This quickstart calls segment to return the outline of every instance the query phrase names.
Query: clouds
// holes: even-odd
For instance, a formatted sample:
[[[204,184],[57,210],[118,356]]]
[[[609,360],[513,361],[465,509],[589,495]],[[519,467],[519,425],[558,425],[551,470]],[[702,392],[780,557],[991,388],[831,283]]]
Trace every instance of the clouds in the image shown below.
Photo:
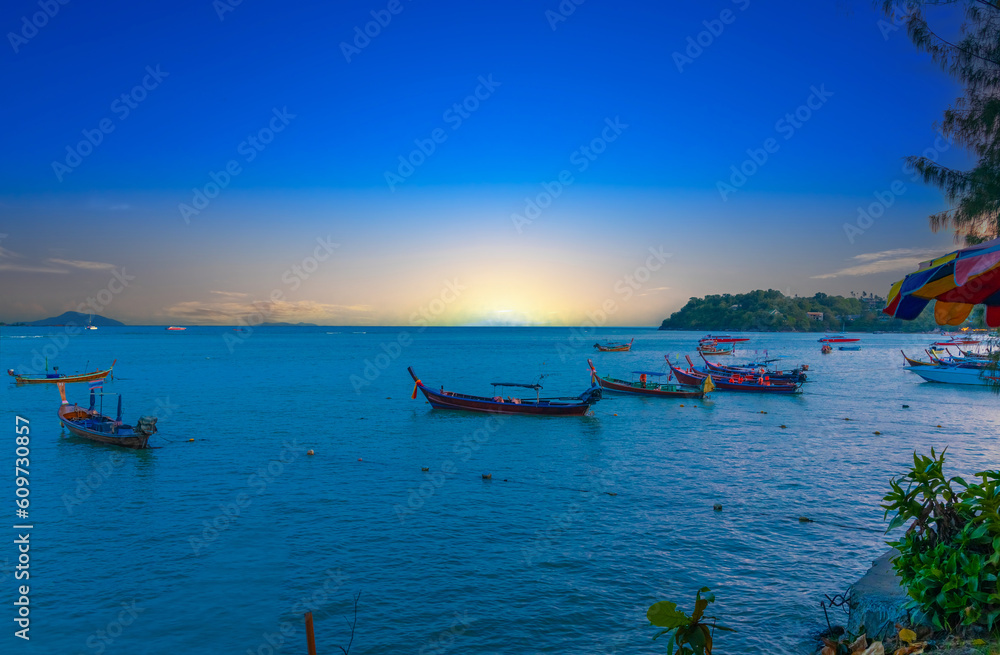
[[[249,299],[249,294],[223,291],[210,291],[223,298],[219,300],[199,301],[183,301],[166,308],[163,314],[169,317],[195,323],[224,324],[247,324],[254,325],[265,322],[317,322],[325,324],[339,324],[350,323],[369,318],[373,309],[370,305],[343,305],[323,303],[309,300],[293,301],[255,301]]]
[[[46,261],[55,264],[71,268],[86,270],[112,270],[116,268],[114,264],[99,262],[94,262],[82,260],[68,260],[55,258],[51,258]]]
[[[860,254],[850,258],[855,264],[830,273],[811,276],[811,279],[830,279],[839,277],[860,276],[892,272],[911,272],[916,269],[920,263],[940,253],[939,250],[920,248],[912,248],[910,249],[896,249],[870,253]]]
[[[26,273],[64,274],[71,272],[66,269],[52,267],[41,265],[24,264],[13,262],[4,262],[0,261],[0,271],[4,271]]]
[[[54,274],[69,274],[73,269],[88,271],[115,270],[116,266],[110,263],[54,258],[49,258],[39,262],[32,262],[24,255],[0,246],[0,271],[27,273]],[[0,233],[0,242],[9,235]]]
[[[658,287],[647,289],[643,293],[637,294],[639,298],[640,297],[645,296],[656,293],[660,293],[671,289],[671,287],[667,286]]]

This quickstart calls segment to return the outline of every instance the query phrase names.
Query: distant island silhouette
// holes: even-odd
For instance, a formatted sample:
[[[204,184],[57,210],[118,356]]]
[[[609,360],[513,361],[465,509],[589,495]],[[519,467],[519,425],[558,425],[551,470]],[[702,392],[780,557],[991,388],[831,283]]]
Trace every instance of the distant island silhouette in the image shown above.
[[[14,326],[26,326],[31,327],[54,326],[75,325],[80,326],[93,325],[99,327],[117,327],[126,326],[122,322],[96,314],[92,315],[73,311],[68,311],[57,316],[30,322],[21,322],[8,324]]]
[[[691,297],[687,304],[662,322],[659,330],[794,332],[884,331],[889,332],[930,332],[938,328],[933,319],[933,313],[928,313],[913,322],[894,319],[880,312],[886,303],[885,298],[865,293],[849,297],[817,293],[809,297],[789,297],[776,290],[770,289],[738,294],[707,295],[703,298]],[[966,324],[974,324],[978,315],[974,313]]]

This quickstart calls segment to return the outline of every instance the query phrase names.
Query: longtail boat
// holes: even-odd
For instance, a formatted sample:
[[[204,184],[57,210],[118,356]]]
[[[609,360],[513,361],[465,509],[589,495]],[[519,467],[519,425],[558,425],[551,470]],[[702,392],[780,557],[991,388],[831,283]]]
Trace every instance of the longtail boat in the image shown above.
[[[713,355],[717,356],[724,355],[733,355],[735,352],[735,344],[731,343],[727,347],[714,342],[707,342],[701,341],[696,351],[703,355]]]
[[[863,347],[859,345],[853,345],[851,346],[842,346],[838,347],[838,350],[843,351],[860,351]]]
[[[12,369],[8,369],[8,375],[13,376],[17,385],[38,384],[68,383],[87,382],[98,380],[102,380],[109,375],[113,373],[113,369],[117,360],[114,360],[111,366],[105,370],[97,370],[91,373],[63,374],[58,372],[58,367],[54,367],[53,372],[49,373],[35,374],[18,374]]]
[[[818,342],[825,343],[840,343],[855,342],[860,341],[860,338],[856,338],[848,337],[844,335],[828,335],[818,339]]]
[[[601,352],[629,352],[634,341],[634,337],[629,343],[613,343],[607,342],[603,344],[599,343],[594,343],[594,348]]]
[[[828,354],[832,353],[833,349],[833,347],[832,346],[828,344],[824,344],[821,348],[821,353],[824,354]]]
[[[64,382],[57,382],[62,403],[58,411],[58,417],[61,422],[73,435],[97,442],[135,449],[143,449],[148,447],[149,438],[156,432],[157,417],[141,416],[134,427],[122,423],[122,405],[121,396],[117,394],[96,394],[92,391],[90,395],[90,405],[86,409],[76,404],[70,404],[66,399]],[[105,395],[118,397],[117,418],[113,419],[104,415],[95,407],[97,396],[101,397],[102,404]]]
[[[172,326],[167,326],[169,327],[165,327],[166,331],[182,331],[187,329],[186,327]]]
[[[647,376],[658,378],[668,374],[661,372],[633,371],[633,375],[639,375],[639,381],[628,381],[607,377],[602,377],[598,374],[592,361],[588,359],[593,381],[600,385],[602,389],[618,393],[647,396],[674,398],[702,398],[711,391],[711,383],[707,381],[698,386],[693,386],[678,384],[665,383],[655,382],[647,382]]]
[[[924,361],[911,358],[905,355],[905,351],[900,351],[904,358],[906,365],[911,366],[935,366],[936,364],[929,362],[924,362]]]
[[[762,374],[769,376],[771,381],[796,382],[804,382],[808,379],[803,368],[784,370],[772,370],[761,364],[729,365],[722,365],[710,362],[702,354],[701,356],[706,366],[713,374],[728,375],[735,373],[757,376]]]
[[[545,398],[538,397],[542,386],[538,384],[496,382],[492,383],[495,395],[491,397],[484,397],[445,391],[443,387],[438,391],[428,388],[415,374],[411,366],[408,370],[415,384],[412,396],[415,400],[418,389],[422,392],[429,403],[436,409],[447,409],[506,414],[521,414],[551,416],[561,416],[584,415],[602,396],[602,389],[596,384],[577,397]],[[528,399],[514,398],[509,394],[505,400],[502,391],[507,388],[524,388],[536,391],[536,399]],[[498,388],[502,393],[495,394]]]
[[[667,362],[677,380],[683,384],[701,385],[706,377],[710,377],[716,388],[720,390],[760,393],[779,394],[792,394],[799,393],[799,385],[795,383],[772,382],[765,376],[752,377],[735,374],[728,376],[697,370],[689,360],[690,368],[686,371],[674,366],[667,357]]]

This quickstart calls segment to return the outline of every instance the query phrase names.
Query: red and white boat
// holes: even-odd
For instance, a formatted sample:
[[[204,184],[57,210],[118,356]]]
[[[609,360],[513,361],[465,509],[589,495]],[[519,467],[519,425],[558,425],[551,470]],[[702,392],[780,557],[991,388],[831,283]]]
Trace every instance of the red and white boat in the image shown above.
[[[848,337],[844,335],[828,335],[819,339],[818,342],[825,343],[841,343],[856,342],[860,341],[860,338],[856,338]]]
[[[943,347],[954,346],[977,345],[981,342],[975,339],[964,338],[960,339],[953,339],[949,341],[936,342],[931,345],[935,346],[945,346]]]
[[[165,329],[168,331],[181,331],[186,330],[186,327],[170,326]]]
[[[750,337],[735,337],[728,335],[707,335],[700,340],[700,343],[711,342],[718,344],[733,343],[749,341]]]

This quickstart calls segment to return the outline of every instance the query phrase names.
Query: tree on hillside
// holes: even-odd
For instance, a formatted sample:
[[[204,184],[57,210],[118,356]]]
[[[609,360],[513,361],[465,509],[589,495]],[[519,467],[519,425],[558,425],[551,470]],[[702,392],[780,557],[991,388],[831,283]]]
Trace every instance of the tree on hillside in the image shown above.
[[[943,137],[964,147],[978,161],[974,167],[966,171],[949,168],[930,158],[918,156],[908,157],[907,161],[927,182],[940,188],[953,207],[929,217],[932,230],[954,229],[957,241],[971,245],[1000,235],[1000,147],[996,144],[1000,124],[1000,3],[996,0],[875,0],[886,16],[904,22],[909,36],[917,48],[926,52],[964,86],[964,95],[946,110],[939,126]],[[955,5],[963,10],[965,19],[958,38],[945,38],[938,27],[930,24],[926,9],[944,5]]]

